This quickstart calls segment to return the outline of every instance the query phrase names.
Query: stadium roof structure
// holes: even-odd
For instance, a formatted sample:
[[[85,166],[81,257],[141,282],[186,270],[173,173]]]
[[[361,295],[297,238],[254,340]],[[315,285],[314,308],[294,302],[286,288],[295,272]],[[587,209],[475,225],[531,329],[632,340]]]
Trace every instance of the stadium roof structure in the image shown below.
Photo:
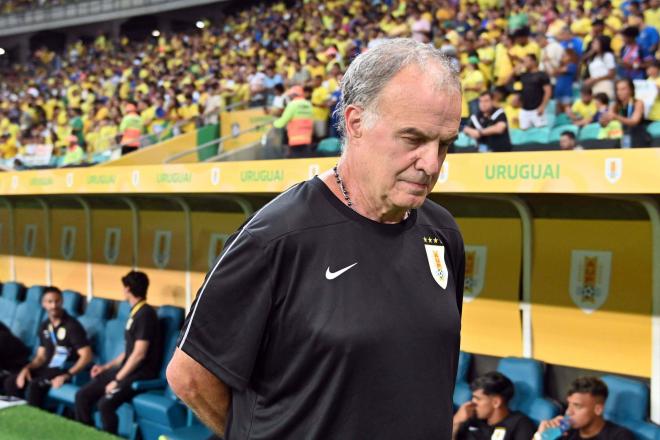
[[[62,5],[50,6],[43,6],[35,9],[0,15],[0,37],[60,28],[101,22],[142,15],[160,13],[185,8],[223,2],[228,0],[81,0]]]

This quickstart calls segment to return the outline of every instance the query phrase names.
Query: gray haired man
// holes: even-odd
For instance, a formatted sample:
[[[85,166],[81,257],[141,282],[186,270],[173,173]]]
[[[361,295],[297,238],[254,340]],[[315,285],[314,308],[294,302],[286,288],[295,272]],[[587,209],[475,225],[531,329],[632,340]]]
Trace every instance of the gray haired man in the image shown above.
[[[342,83],[342,98],[338,111],[346,148],[335,169],[290,188],[256,213],[231,238],[202,285],[182,331],[176,351],[166,373],[171,386],[208,426],[228,440],[243,438],[278,439],[449,439],[452,431],[452,397],[459,350],[464,266],[463,240],[455,222],[445,209],[425,198],[435,185],[449,146],[458,133],[461,105],[460,84],[451,63],[435,48],[407,39],[389,40],[359,56],[348,69]]]

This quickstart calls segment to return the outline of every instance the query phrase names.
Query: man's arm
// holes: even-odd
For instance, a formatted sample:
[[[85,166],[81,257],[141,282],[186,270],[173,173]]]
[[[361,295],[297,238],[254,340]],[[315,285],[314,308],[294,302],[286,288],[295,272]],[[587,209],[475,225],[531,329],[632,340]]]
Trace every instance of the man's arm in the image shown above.
[[[177,348],[168,366],[166,373],[167,380],[175,394],[190,407],[203,423],[218,435],[224,436],[227,418],[232,395],[230,388],[214,375],[182,350]]]
[[[90,373],[92,378],[96,377],[99,374],[109,369],[114,368],[120,366],[123,361],[125,356],[125,352],[123,352],[114,359],[107,363],[103,365],[94,365],[92,368]]]
[[[117,373],[115,377],[115,381],[120,381],[124,379],[132,373],[137,367],[142,360],[145,359],[148,351],[149,344],[149,340],[136,340],[134,348],[131,354],[128,358],[126,362],[123,366]]]
[[[552,89],[550,85],[551,84],[546,84],[543,86],[544,94],[543,99],[541,104],[537,110],[537,111],[540,117],[544,112],[547,105],[550,100],[552,93]]]
[[[16,378],[16,384],[19,389],[22,389],[25,385],[26,381],[31,380],[31,370],[41,367],[46,361],[46,351],[43,346],[39,346],[36,354],[34,358],[24,367],[20,371]]]
[[[489,127],[487,127],[481,130],[481,135],[483,136],[487,136],[500,134],[504,133],[507,129],[507,125],[506,122],[501,121]]]
[[[53,388],[58,388],[68,380],[83,370],[88,363],[92,362],[93,354],[90,346],[84,346],[77,350],[78,355],[78,359],[74,365],[65,373],[57,376],[51,380]]]

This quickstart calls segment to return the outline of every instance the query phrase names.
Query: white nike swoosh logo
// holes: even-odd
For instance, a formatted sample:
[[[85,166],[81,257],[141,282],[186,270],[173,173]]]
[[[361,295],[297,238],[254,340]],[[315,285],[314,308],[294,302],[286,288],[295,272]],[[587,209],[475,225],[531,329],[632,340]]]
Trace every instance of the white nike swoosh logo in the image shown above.
[[[356,261],[355,263],[346,267],[335,272],[331,272],[329,266],[327,269],[325,275],[327,280],[332,280],[338,277],[358,264]]]

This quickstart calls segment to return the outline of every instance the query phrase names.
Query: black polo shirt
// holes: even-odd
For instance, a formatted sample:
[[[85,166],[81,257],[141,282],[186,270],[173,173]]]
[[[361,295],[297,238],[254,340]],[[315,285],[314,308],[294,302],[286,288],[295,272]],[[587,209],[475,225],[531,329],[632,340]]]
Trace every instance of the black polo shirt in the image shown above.
[[[459,229],[447,210],[428,200],[400,224],[379,224],[356,213],[339,200],[320,179],[316,178],[291,188],[264,207],[234,234],[206,279],[187,318],[177,345],[233,389],[226,439],[396,439],[419,440],[452,438],[452,398],[459,352],[464,269],[464,247]]]
[[[567,432],[562,439],[571,440],[634,440],[635,436],[627,429],[606,420],[603,430],[595,436],[589,437],[581,437],[578,429],[572,429]]]
[[[53,327],[49,319],[44,320],[39,329],[39,334],[40,346],[44,347],[46,351],[46,365],[49,365],[56,351],[56,346],[66,350],[68,353],[64,365],[69,366],[75,363],[78,359],[78,350],[89,345],[86,331],[77,319],[71,316],[63,309],[63,314],[58,325]]]
[[[139,302],[132,307],[131,312],[125,328],[125,356],[122,366],[127,361],[134,349],[136,340],[142,340],[149,341],[147,355],[138,365],[129,376],[127,380],[142,378],[157,377],[160,370],[162,359],[162,338],[159,321],[155,309],[146,303],[142,307]]]
[[[460,425],[456,438],[458,440],[531,440],[536,430],[534,422],[522,413],[515,411],[510,413],[503,420],[491,426],[485,420],[481,420],[474,418],[467,421]]]
[[[2,323],[0,323],[0,370],[18,371],[28,363],[28,359],[30,352],[23,342],[12,333],[9,328]]]
[[[493,112],[490,116],[486,116],[483,112],[479,111],[476,115],[472,115],[469,120],[468,125],[471,127],[479,130],[487,128],[502,122],[506,125],[506,129],[503,133],[499,134],[484,136],[482,135],[477,142],[487,145],[492,150],[496,152],[511,151],[511,143],[508,130],[508,121],[504,110],[500,108],[494,108]]]

